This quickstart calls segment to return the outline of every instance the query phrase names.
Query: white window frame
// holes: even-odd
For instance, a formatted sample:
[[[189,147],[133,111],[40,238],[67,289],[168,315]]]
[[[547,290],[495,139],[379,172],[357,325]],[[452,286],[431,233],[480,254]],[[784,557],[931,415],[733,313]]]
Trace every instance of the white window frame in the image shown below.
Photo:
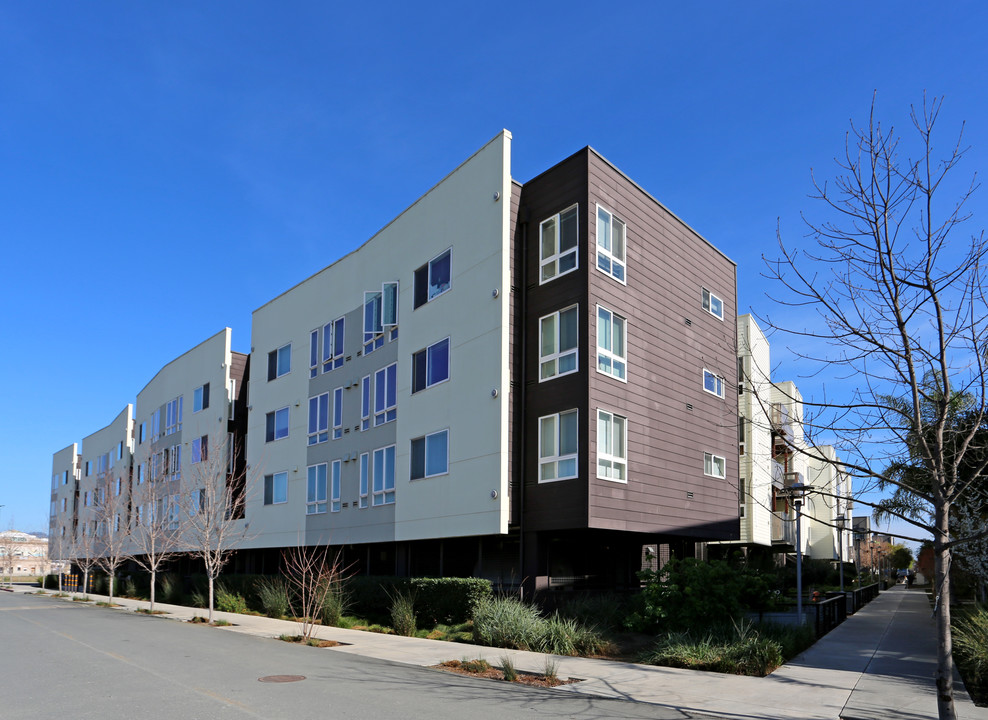
[[[362,308],[363,346],[365,356],[384,345],[384,328],[382,322],[383,293],[379,290],[364,292],[364,300]],[[368,313],[368,306],[371,302],[377,304],[371,311],[372,315]],[[370,318],[375,324],[369,328],[368,324]]]
[[[330,512],[340,512],[341,508],[342,461],[340,459],[332,460],[330,475]]]
[[[704,470],[704,475],[721,479],[726,479],[726,458],[707,452],[703,452]],[[718,474],[718,463],[721,468]]]
[[[333,426],[332,435],[333,439],[339,439],[343,437],[343,387],[336,387],[333,392]]]
[[[629,326],[627,318],[599,304],[597,306],[596,351],[596,366],[597,372],[607,375],[621,382],[627,383],[628,367],[627,351]],[[621,336],[622,347],[619,353],[613,349],[615,333],[614,329],[615,318],[619,319],[623,325]],[[610,325],[609,332],[612,348],[610,349],[601,346],[601,342],[603,335],[600,324],[605,322]],[[624,370],[623,376],[615,372],[616,363],[622,364]],[[601,358],[606,358],[610,369],[602,368]],[[605,319],[601,317],[601,312],[609,314],[609,318]]]
[[[725,397],[725,380],[722,376],[703,367],[702,384],[703,390],[708,393],[722,399]],[[708,387],[708,382],[710,382],[713,388]]]
[[[386,330],[394,328],[398,325],[398,311],[399,281],[387,281],[382,283],[381,296],[381,327]]]
[[[265,416],[265,421],[266,425],[265,430],[265,434],[266,442],[275,442],[279,440],[287,438],[290,434],[290,410],[288,406],[269,412]],[[285,412],[288,418],[284,435],[280,436],[278,434],[278,413]],[[267,415],[274,415],[274,427],[272,437],[269,441],[267,438]]]
[[[615,482],[627,484],[628,480],[628,418],[609,411],[598,408],[597,417],[597,478]],[[617,448],[613,445],[614,428],[617,423],[622,424],[621,447]],[[606,468],[608,463],[613,471],[619,468],[623,469],[623,476],[615,476],[607,472]],[[609,423],[611,428],[605,437],[602,431],[606,429]]]
[[[701,290],[701,305],[703,309],[713,316],[723,321],[723,300],[704,286]],[[715,309],[715,306],[720,308],[718,313]]]
[[[393,363],[385,367],[378,369],[374,374],[373,408],[374,412],[374,427],[379,426],[395,420],[397,415],[397,363]],[[394,392],[394,402],[388,403],[388,394],[389,386],[393,386]]]
[[[327,504],[328,464],[324,462],[307,467],[306,515],[321,514],[326,512]]]
[[[319,374],[320,356],[320,328],[310,331],[310,379],[315,377]]]
[[[370,476],[370,453],[362,453],[359,457],[359,507],[363,509],[368,507]]]
[[[412,354],[412,394],[418,393],[435,386],[449,381],[451,374],[452,355],[450,337],[447,337],[428,346]],[[438,352],[437,348],[444,343],[446,344],[446,377],[434,382],[430,382],[430,368],[432,364],[433,352]],[[425,352],[425,383],[423,387],[415,389],[415,358]]]
[[[575,304],[541,317],[539,321],[539,347],[540,353],[539,382],[543,382],[574,373],[579,372],[579,305]],[[575,347],[560,352],[560,339],[561,315],[570,311],[575,311],[577,319],[577,342]],[[542,354],[545,347],[545,321],[554,317],[553,346],[553,352],[546,354]],[[574,367],[564,372],[559,371],[560,361],[571,356],[574,360]],[[551,374],[545,374],[545,367],[551,363],[552,370]]]
[[[540,417],[537,425],[539,456],[539,483],[554,482],[577,478],[579,474],[579,416],[577,408]],[[560,444],[560,417],[570,415],[574,415],[576,424],[576,448],[575,452],[564,454],[559,454]],[[553,444],[555,451],[552,455],[547,455],[543,446],[544,437],[543,424],[550,420],[554,423],[553,436]],[[574,473],[560,476],[559,469],[559,463],[573,460]],[[554,477],[544,478],[543,468],[551,464],[553,468]]]
[[[627,285],[627,263],[626,259],[627,251],[627,224],[622,220],[602,206],[597,203],[596,228],[596,247],[597,253],[596,266],[599,271],[623,284]],[[620,226],[622,238],[621,243],[623,250],[621,258],[613,252],[615,231]],[[610,248],[606,248],[601,242],[602,232],[602,223],[610,224]],[[602,259],[606,261],[610,268],[609,270],[602,267]],[[620,267],[620,274],[614,271],[616,267]]]
[[[262,502],[263,506],[286,504],[288,501],[288,471],[275,472],[264,476],[264,486],[262,489]],[[283,487],[283,499],[279,500],[277,491],[279,486]],[[271,502],[267,502],[268,489],[270,485],[271,494]]]
[[[372,404],[371,391],[371,375],[366,375],[361,380],[361,431],[368,430],[371,425],[371,408]]]
[[[329,393],[327,392],[309,398],[307,445],[311,446],[329,441]]]
[[[577,203],[566,208],[540,222],[539,229],[540,285],[544,284],[577,270],[579,266],[579,204]],[[576,222],[576,243],[573,248],[560,252],[561,225],[561,216],[570,212],[575,210]],[[554,252],[547,257],[543,257],[543,236],[547,223],[555,222],[556,232]],[[559,261],[570,254],[574,255],[574,267],[559,273]],[[551,265],[554,269],[553,274],[546,277],[546,267]]]
[[[208,400],[209,402],[209,383],[207,382],[195,388],[193,392],[193,415],[209,408]]]
[[[425,305],[449,291],[452,286],[452,269],[451,246],[439,253],[426,263],[416,269],[413,275],[413,310]],[[446,287],[433,291],[433,271],[435,264],[448,254],[449,256],[450,278]],[[420,304],[417,299],[419,295],[418,284],[418,279],[424,276],[426,286],[424,294],[425,298]]]
[[[324,325],[322,329],[323,336],[322,347],[322,372],[326,373],[343,365],[345,356],[345,317],[340,317]]]
[[[166,406],[166,435],[174,434],[182,429],[182,423],[183,395],[169,401]]]
[[[394,444],[373,450],[372,486],[372,503],[375,506],[395,504],[395,469],[396,445]],[[380,467],[380,483],[378,483]]]
[[[267,370],[268,376],[268,382],[284,376],[291,372],[292,358],[292,343],[287,343],[268,353],[268,366]],[[282,351],[288,350],[284,357],[287,357],[287,367],[283,367],[282,361],[283,357]],[[274,376],[271,378],[271,360],[272,354],[274,357]]]
[[[410,480],[419,480],[442,476],[449,474],[449,429],[448,428],[431,433],[410,440],[411,446],[420,441],[423,443],[423,474],[419,476],[414,475],[414,468],[412,468],[410,458]],[[430,441],[436,442],[440,437],[444,437],[446,449],[445,462],[445,467],[439,472],[429,473],[428,462]]]

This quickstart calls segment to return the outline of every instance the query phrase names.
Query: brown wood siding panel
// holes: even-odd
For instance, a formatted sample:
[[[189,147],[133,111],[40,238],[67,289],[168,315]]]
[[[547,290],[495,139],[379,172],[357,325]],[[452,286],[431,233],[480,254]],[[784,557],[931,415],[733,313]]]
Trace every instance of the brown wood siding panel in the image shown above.
[[[589,153],[589,201],[585,217],[590,237],[584,258],[588,267],[590,319],[586,356],[595,363],[597,303],[628,319],[628,383],[623,383],[595,370],[589,373],[589,523],[591,527],[714,538],[737,536],[737,484],[736,307],[736,278],[733,264],[595,154]],[[629,483],[622,484],[596,478],[596,416],[598,407],[628,417]],[[627,286],[595,269],[596,203],[627,222]],[[703,451],[727,458],[727,479],[721,480],[703,475]],[[724,321],[718,320],[701,308],[701,288],[706,286],[724,300]],[[702,390],[703,366],[726,377],[724,400]]]
[[[527,268],[524,327],[527,347],[525,397],[526,456],[524,460],[525,531],[534,531],[588,527],[587,456],[584,439],[588,437],[588,371],[582,350],[578,372],[539,383],[539,321],[541,317],[574,304],[579,304],[581,349],[586,347],[588,334],[587,309],[587,266],[585,261],[589,229],[583,220],[587,197],[587,150],[582,150],[524,185],[521,198],[521,221],[527,224],[527,246],[524,250]],[[540,417],[576,408],[579,412],[579,460],[578,478],[548,483],[539,483],[538,421]],[[540,286],[539,226],[542,221],[576,203],[580,205],[578,269]]]

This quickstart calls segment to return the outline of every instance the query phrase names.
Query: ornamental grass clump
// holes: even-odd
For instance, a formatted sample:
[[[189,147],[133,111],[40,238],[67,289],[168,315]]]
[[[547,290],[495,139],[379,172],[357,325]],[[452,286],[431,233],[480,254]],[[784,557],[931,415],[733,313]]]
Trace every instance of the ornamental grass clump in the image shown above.
[[[601,651],[605,644],[599,633],[593,628],[588,627],[571,618],[564,618],[556,614],[546,619],[535,606],[525,604],[514,598],[489,598],[478,603],[474,611],[474,640],[480,644],[496,647],[510,648],[564,655],[593,654]]]

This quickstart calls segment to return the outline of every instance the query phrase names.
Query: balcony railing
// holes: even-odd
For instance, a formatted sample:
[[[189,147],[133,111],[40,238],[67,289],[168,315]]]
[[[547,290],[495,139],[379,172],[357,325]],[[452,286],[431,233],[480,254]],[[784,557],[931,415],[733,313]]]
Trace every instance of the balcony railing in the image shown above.
[[[789,545],[795,545],[795,524],[793,516],[789,513],[783,512],[772,512],[772,542]]]

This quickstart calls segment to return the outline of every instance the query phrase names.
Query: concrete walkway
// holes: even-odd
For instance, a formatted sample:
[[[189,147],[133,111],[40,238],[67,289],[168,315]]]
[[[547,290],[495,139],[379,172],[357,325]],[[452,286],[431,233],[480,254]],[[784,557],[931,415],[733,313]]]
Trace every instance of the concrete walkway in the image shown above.
[[[558,687],[553,691],[624,699],[677,709],[689,715],[737,719],[793,720],[878,719],[916,720],[937,718],[933,673],[936,665],[935,627],[925,592],[897,586],[878,597],[798,657],[764,679],[592,659],[551,656],[561,678],[580,678],[582,682]],[[345,643],[329,651],[365,656],[411,665],[432,666],[446,660],[483,657],[495,665],[508,655],[519,671],[543,672],[548,657],[541,654],[319,626],[316,636]],[[298,623],[253,616],[216,612],[214,616],[235,624],[222,630],[267,637],[298,633]],[[963,720],[988,720],[988,709],[974,706],[959,680],[954,684],[957,717]],[[186,621],[204,610],[156,603],[156,610],[166,611],[169,617]],[[128,609],[147,608],[149,603],[123,599],[114,600]]]

